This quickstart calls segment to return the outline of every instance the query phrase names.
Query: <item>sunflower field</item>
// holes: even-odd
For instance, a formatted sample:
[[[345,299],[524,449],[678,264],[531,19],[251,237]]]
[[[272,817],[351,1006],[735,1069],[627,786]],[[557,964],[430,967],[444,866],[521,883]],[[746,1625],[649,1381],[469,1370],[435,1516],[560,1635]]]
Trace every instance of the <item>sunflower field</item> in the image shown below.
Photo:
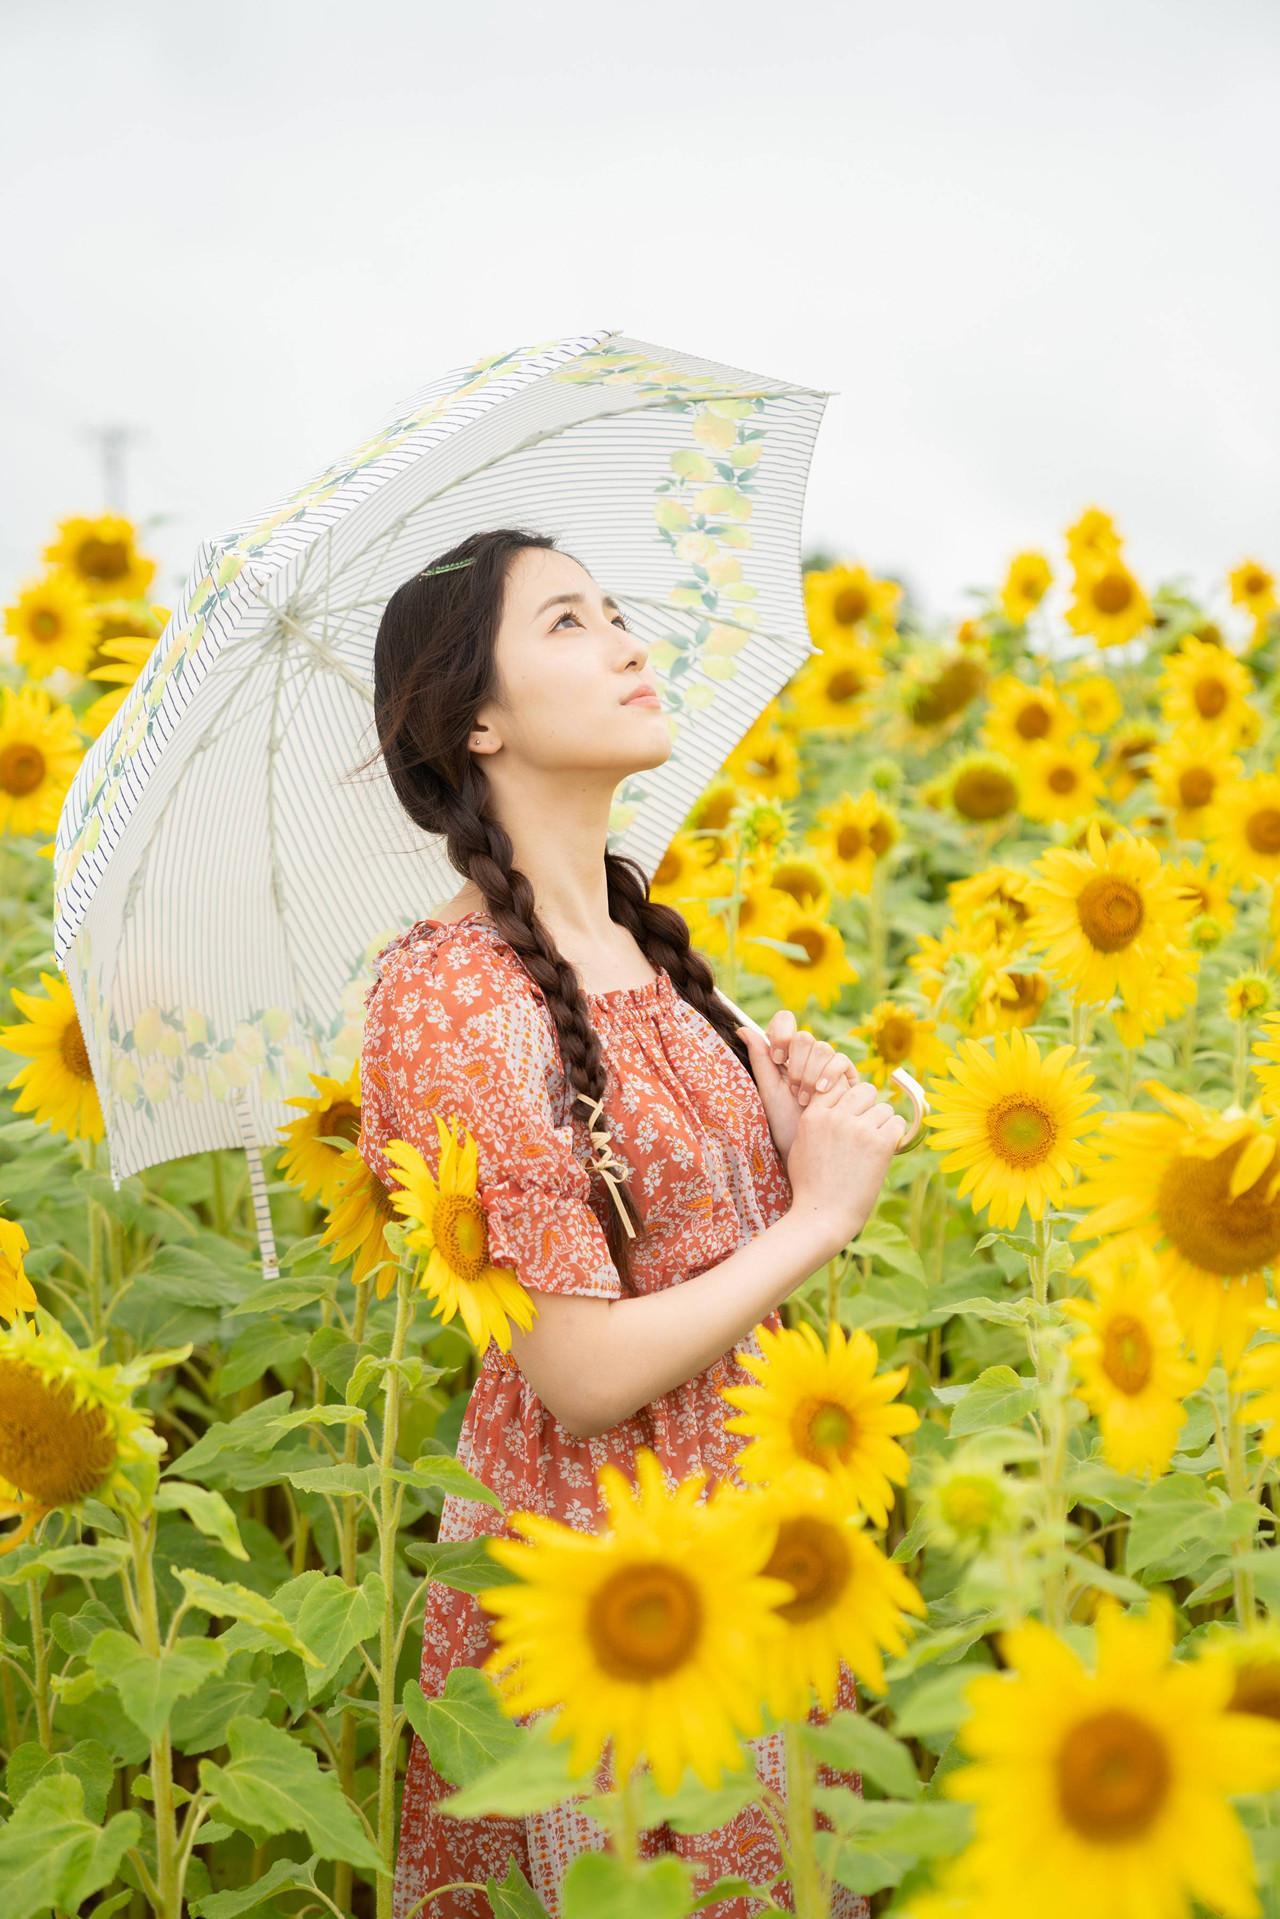
[[[529,1298],[511,1270],[489,1266],[473,1158],[443,1112],[434,1168],[401,1143],[388,1189],[359,1156],[359,1047],[294,1094],[271,1169],[281,1275],[263,1280],[243,1154],[168,1161],[112,1188],[99,1100],[67,982],[51,963],[51,838],[82,753],[110,722],[167,620],[137,528],[119,515],[66,519],[8,608],[0,697],[0,893],[11,1067],[0,1137],[0,1907],[5,1917],[390,1915],[400,1787],[410,1733],[423,1738],[459,1816],[522,1815],[580,1793],[609,1839],[565,1874],[563,1917],[877,1913],[919,1919],[1280,1917],[1280,1562],[1274,1556],[1280,1424],[1280,864],[1280,602],[1266,566],[1244,558],[1215,583],[1142,582],[1109,513],[1090,507],[1045,551],[1021,552],[959,622],[924,619],[899,582],[827,554],[804,569],[814,656],[751,728],[670,844],[650,891],[681,911],[724,988],[764,1025],[781,1004],[882,1088],[900,1064],[924,1082],[931,1108],[921,1143],[895,1159],[865,1230],[791,1296],[724,1413],[742,1443],[741,1484],[669,1483],[653,1454],[599,1476],[606,1525],[592,1535],[519,1512],[487,1540],[438,1538],[445,1495],[501,1505],[455,1454],[482,1348],[528,1322]],[[493,1620],[494,1653],[431,1701],[417,1687],[423,1600],[433,1579],[477,1594]],[[778,1877],[715,1880],[649,1843],[654,1827],[704,1834],[753,1803],[777,1838]],[[537,1919],[545,1910],[518,1867],[471,1890],[498,1919]],[[782,1795],[749,1764],[748,1740],[782,1729],[790,1789]],[[841,1663],[857,1675],[860,1710],[831,1710]]]

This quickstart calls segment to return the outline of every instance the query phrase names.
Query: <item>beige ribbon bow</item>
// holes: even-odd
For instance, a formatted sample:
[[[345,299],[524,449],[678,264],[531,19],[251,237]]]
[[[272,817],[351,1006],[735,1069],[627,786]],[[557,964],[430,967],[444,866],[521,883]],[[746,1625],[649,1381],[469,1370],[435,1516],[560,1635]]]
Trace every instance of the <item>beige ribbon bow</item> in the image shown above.
[[[603,1128],[603,1102],[580,1092],[575,1098],[592,1108],[590,1135],[598,1155],[594,1167],[606,1181],[629,1238],[635,1236],[635,1229],[618,1188],[618,1175],[626,1172],[626,1166],[613,1152],[611,1146],[611,1132]]]

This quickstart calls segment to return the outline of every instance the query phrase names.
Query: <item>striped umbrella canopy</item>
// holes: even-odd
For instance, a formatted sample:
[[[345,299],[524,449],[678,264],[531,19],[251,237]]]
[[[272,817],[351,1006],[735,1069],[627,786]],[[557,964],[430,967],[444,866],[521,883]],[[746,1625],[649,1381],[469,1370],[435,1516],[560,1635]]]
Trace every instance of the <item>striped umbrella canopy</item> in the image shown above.
[[[172,615],[110,727],[89,747],[61,814],[55,845],[55,951],[75,1001],[103,1109],[112,1183],[161,1160],[233,1145],[248,1149],[267,1251],[258,1146],[277,1144],[291,1096],[315,1094],[308,1072],[346,1074],[358,1054],[363,998],[380,947],[457,890],[441,841],[408,822],[384,774],[351,776],[377,745],[372,713],[372,647],[385,601],[407,577],[468,533],[512,523],[553,533],[619,601],[661,684],[674,746],[666,761],[620,782],[608,825],[609,848],[632,855],[650,875],[696,799],[755,718],[810,654],[799,549],[804,489],[827,393],[603,330],[492,355],[447,373],[408,400],[368,439],[287,498],[202,546]]]

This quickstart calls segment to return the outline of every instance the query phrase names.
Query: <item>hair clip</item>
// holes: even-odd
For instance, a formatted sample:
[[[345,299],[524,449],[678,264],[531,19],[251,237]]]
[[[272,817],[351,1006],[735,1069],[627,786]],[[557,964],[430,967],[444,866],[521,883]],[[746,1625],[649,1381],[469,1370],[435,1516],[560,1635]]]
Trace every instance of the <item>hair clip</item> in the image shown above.
[[[415,577],[423,578],[468,566],[474,563],[475,555],[461,560],[425,569]]]
[[[578,1093],[575,1098],[592,1108],[590,1133],[598,1154],[594,1169],[605,1179],[629,1237],[635,1237],[635,1229],[618,1189],[617,1174],[626,1174],[627,1168],[613,1153],[610,1145],[611,1133],[600,1126],[603,1115],[603,1101],[592,1099],[584,1093]]]

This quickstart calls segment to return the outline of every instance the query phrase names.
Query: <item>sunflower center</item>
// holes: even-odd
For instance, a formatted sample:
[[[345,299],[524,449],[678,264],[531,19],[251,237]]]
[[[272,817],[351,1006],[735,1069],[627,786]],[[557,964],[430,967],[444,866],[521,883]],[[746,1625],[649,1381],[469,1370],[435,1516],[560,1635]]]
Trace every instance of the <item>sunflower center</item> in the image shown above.
[[[1078,895],[1076,905],[1080,926],[1094,947],[1102,952],[1114,952],[1129,946],[1140,931],[1146,915],[1141,893],[1133,884],[1112,874],[1101,874],[1087,881]]]
[[[1124,573],[1113,571],[1102,574],[1093,584],[1092,595],[1095,606],[1104,615],[1115,616],[1125,611],[1132,601],[1133,591],[1131,582]]]
[[[1246,1136],[1208,1159],[1193,1155],[1175,1156],[1161,1177],[1157,1192],[1157,1211],[1163,1231],[1179,1253],[1204,1272],[1230,1278],[1250,1273],[1270,1264],[1280,1252],[1280,1198],[1268,1202],[1265,1196],[1268,1180],[1261,1178],[1233,1199],[1229,1192],[1231,1171],[1249,1141]]]
[[[1213,794],[1215,783],[1213,775],[1207,767],[1191,767],[1183,770],[1179,777],[1178,788],[1181,805],[1186,808],[1200,808],[1208,804]]]
[[[836,594],[833,604],[833,614],[838,623],[849,626],[856,625],[866,617],[870,607],[870,601],[865,589],[859,586],[846,586]]]
[[[970,768],[956,778],[953,788],[953,806],[963,817],[976,821],[998,818],[1012,810],[1017,798],[1015,786],[1009,777],[995,768]]]
[[[1228,696],[1226,688],[1221,679],[1214,677],[1206,677],[1197,681],[1194,688],[1194,703],[1201,716],[1207,718],[1214,718],[1221,714],[1227,703]]]
[[[993,1151],[1008,1166],[1021,1169],[1040,1164],[1049,1154],[1056,1140],[1057,1130],[1050,1112],[1041,1104],[1022,1091],[1003,1096],[994,1102],[987,1116],[987,1131]]]
[[[1131,1839],[1149,1829],[1169,1793],[1172,1775],[1166,1745],[1148,1724],[1122,1708],[1101,1711],[1070,1728],[1057,1754],[1057,1780],[1060,1806],[1066,1819],[1087,1840],[1103,1843],[1116,1843]]]
[[[1246,574],[1243,583],[1245,593],[1251,597],[1260,595],[1265,593],[1271,583],[1269,576],[1263,572],[1254,571]]]
[[[128,573],[129,555],[127,546],[119,540],[107,540],[91,537],[83,542],[77,550],[75,563],[78,571],[87,578],[104,581],[115,581]]]
[[[477,1196],[454,1192],[441,1192],[435,1204],[433,1226],[436,1243],[441,1253],[454,1272],[471,1281],[478,1281],[488,1261],[487,1227],[483,1205]]]
[[[853,701],[866,691],[866,683],[863,677],[851,668],[843,668],[833,674],[826,684],[827,697],[834,702],[840,703]]]
[[[838,1528],[810,1514],[782,1521],[775,1547],[764,1572],[787,1581],[796,1589],[794,1598],[775,1608],[781,1617],[796,1624],[831,1612],[848,1585],[852,1569],[849,1550]]]
[[[652,883],[656,886],[668,886],[676,880],[682,870],[682,861],[668,849],[660,862]]]
[[[1031,740],[1044,738],[1051,731],[1052,717],[1048,708],[1043,702],[1032,700],[1023,705],[1019,711],[1015,723],[1015,730],[1022,739]]]
[[[842,860],[855,860],[862,852],[867,842],[861,827],[852,822],[841,827],[836,837],[836,846],[838,855]]]
[[[359,1133],[361,1116],[359,1111],[350,1101],[338,1101],[330,1106],[320,1115],[317,1129],[320,1135],[340,1137],[350,1144],[354,1143]]]
[[[984,1532],[996,1516],[1000,1500],[1000,1491],[992,1482],[977,1475],[960,1474],[950,1479],[940,1491],[939,1506],[944,1519],[958,1534]]]
[[[0,789],[13,796],[20,797],[38,788],[44,780],[46,769],[45,757],[35,745],[24,741],[15,741],[0,748]]]
[[[1140,1320],[1128,1315],[1118,1315],[1107,1324],[1103,1347],[1102,1366],[1113,1384],[1126,1395],[1136,1395],[1144,1389],[1151,1377],[1153,1353],[1148,1332]]]
[[[868,842],[878,858],[888,851],[893,842],[893,833],[887,821],[879,818],[871,826],[868,833]]]
[[[88,1081],[92,1080],[91,1066],[81,1027],[77,1019],[73,1018],[62,1032],[59,1047],[59,1056],[67,1072],[74,1077]]]
[[[876,1049],[883,1059],[897,1063],[907,1057],[910,1051],[913,1028],[913,1022],[901,1016],[888,1016],[880,1026],[876,1035]]]
[[[1237,1669],[1233,1692],[1228,1704],[1229,1710],[1280,1720],[1280,1665],[1273,1661],[1261,1662],[1243,1662]]]
[[[76,1405],[73,1388],[68,1382],[50,1379],[22,1361],[0,1358],[0,1474],[25,1496],[46,1508],[80,1500],[96,1489],[114,1466],[117,1454],[113,1425],[103,1408],[95,1403]]]
[[[802,947],[807,955],[807,962],[794,960],[789,963],[802,969],[806,964],[817,965],[823,956],[823,944],[819,935],[809,927],[802,927],[797,930],[788,929],[785,934],[786,942]]]
[[[38,609],[30,621],[30,629],[33,637],[42,642],[48,642],[56,639],[61,631],[62,622],[58,614],[51,608],[46,607]]]
[[[1245,836],[1251,850],[1266,856],[1273,856],[1280,852],[1280,809],[1273,807],[1260,807],[1249,815],[1246,822]]]
[[[1075,791],[1079,783],[1078,775],[1075,769],[1068,764],[1058,764],[1052,768],[1048,775],[1047,784],[1050,790],[1059,794],[1067,794]]]
[[[702,1625],[702,1606],[695,1586],[679,1568],[667,1563],[638,1562],[619,1568],[592,1597],[587,1614],[588,1631],[600,1666],[613,1677],[634,1683],[664,1677],[688,1661],[695,1651]]]
[[[857,1437],[857,1426],[848,1408],[838,1402],[808,1398],[798,1404],[792,1417],[792,1438],[797,1451],[808,1460],[826,1470],[844,1461],[852,1450]]]

